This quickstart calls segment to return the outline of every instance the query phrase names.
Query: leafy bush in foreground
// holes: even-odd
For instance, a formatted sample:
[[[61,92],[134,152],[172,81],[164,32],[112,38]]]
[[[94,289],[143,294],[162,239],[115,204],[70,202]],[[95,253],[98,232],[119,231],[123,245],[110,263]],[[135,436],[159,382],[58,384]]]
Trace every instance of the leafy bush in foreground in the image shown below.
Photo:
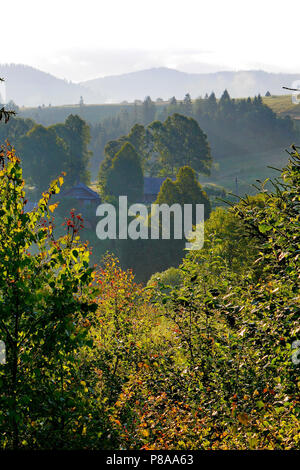
[[[76,351],[87,340],[87,329],[82,325],[86,314],[95,309],[95,305],[81,295],[92,279],[92,271],[89,267],[89,249],[80,242],[78,234],[80,222],[73,213],[67,224],[67,233],[58,239],[54,238],[52,213],[56,207],[50,203],[51,197],[58,192],[63,181],[62,176],[52,183],[48,191],[44,193],[35,210],[26,213],[26,200],[20,162],[13,149],[8,147],[0,152],[0,335],[6,346],[7,357],[6,364],[0,366],[0,411],[1,447],[64,447],[66,441],[71,442],[75,432],[74,423],[81,414],[80,402],[84,389],[76,377],[77,360]]]
[[[94,270],[89,267],[89,249],[77,236],[82,221],[73,213],[66,223],[67,233],[56,240],[53,234],[52,212],[55,208],[50,199],[59,189],[63,179],[53,182],[35,210],[27,213],[20,164],[12,149],[3,150],[0,156],[0,333],[7,346],[7,363],[0,366],[0,423],[2,448],[195,449],[299,449],[299,356],[294,343],[299,338],[300,160],[298,149],[294,147],[289,164],[282,172],[282,180],[277,182],[273,193],[263,192],[259,198],[245,198],[227,212],[217,209],[207,223],[209,229],[203,250],[188,253],[178,271],[154,278],[147,288],[135,284],[133,272],[122,270],[116,258],[110,255]]]

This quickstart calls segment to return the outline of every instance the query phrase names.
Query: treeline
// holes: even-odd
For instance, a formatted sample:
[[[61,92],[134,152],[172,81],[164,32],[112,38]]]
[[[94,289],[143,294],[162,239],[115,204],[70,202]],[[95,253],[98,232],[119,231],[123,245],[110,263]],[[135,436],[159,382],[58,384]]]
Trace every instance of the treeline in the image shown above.
[[[90,179],[89,164],[91,153],[88,147],[90,140],[90,130],[88,125],[78,116],[70,115],[64,123],[60,123],[47,127],[37,124],[32,119],[11,118],[6,125],[0,124],[0,140],[3,142],[8,141],[14,145],[16,149],[22,157],[24,175],[28,186],[34,187],[37,195],[39,196],[43,188],[60,173],[66,172],[66,187],[72,186],[79,181],[89,183]]]
[[[100,166],[99,176],[100,180],[100,191],[105,194],[105,180],[108,169],[111,168],[113,160],[125,143],[130,143],[134,148],[138,155],[142,169],[145,175],[156,176],[175,176],[179,168],[185,165],[189,165],[198,173],[209,175],[212,163],[210,148],[206,135],[199,126],[195,119],[175,113],[163,122],[157,120],[146,126],[139,124],[135,124],[127,135],[123,135],[117,139],[109,141],[104,148],[104,158]]]
[[[164,106],[160,103],[153,102],[149,96],[143,102],[118,113],[117,116],[105,119],[96,125],[91,125],[91,133],[92,137],[91,148],[94,153],[94,161],[99,161],[103,156],[105,146],[108,140],[113,140],[128,132],[133,125],[138,123],[146,126],[155,120],[163,121],[169,116],[175,113],[194,118],[207,136],[210,144],[213,157],[218,160],[228,157],[240,157],[249,153],[260,152],[274,148],[281,148],[288,145],[291,141],[295,140],[298,133],[292,120],[288,117],[282,118],[277,116],[268,106],[264,104],[261,97],[242,99],[231,99],[226,89],[218,101],[213,93],[209,96],[192,101],[190,95],[186,95],[183,101],[179,101],[174,97],[170,99],[168,104]]]
[[[90,167],[92,180],[96,179],[100,163],[104,157],[104,150],[107,143],[129,133],[131,128],[136,124],[147,126],[155,120],[164,121],[171,115],[175,113],[194,118],[208,138],[214,159],[218,161],[228,157],[242,158],[243,155],[266,151],[273,148],[281,148],[286,146],[292,141],[296,140],[298,132],[292,120],[288,117],[282,118],[277,116],[268,106],[264,104],[261,97],[242,99],[231,99],[226,89],[218,101],[214,93],[192,101],[188,93],[183,100],[178,100],[173,96],[166,104],[160,101],[154,102],[148,95],[143,102],[138,100],[133,104],[124,104],[119,106],[109,105],[103,105],[100,109],[83,105],[72,108],[72,112],[80,117],[89,125],[91,138],[88,148],[91,152]],[[67,108],[49,108],[51,112],[51,123],[60,122],[67,112]],[[43,108],[29,111],[35,121],[47,126],[48,121],[43,115]],[[92,108],[91,113],[86,110]],[[21,110],[20,115],[25,114]],[[110,116],[105,117],[109,112]]]
[[[148,95],[143,102],[138,100],[132,104],[89,106],[83,105],[71,108],[69,112],[77,114],[90,125],[91,137],[90,149],[93,153],[91,160],[91,170],[93,175],[98,173],[99,164],[103,158],[105,145],[108,141],[117,139],[122,135],[126,135],[136,123],[146,126],[155,120],[163,121],[169,116],[176,113],[195,118],[200,126],[207,135],[211,146],[212,154],[217,161],[227,157],[238,157],[255,152],[262,152],[271,148],[283,148],[296,139],[298,133],[290,117],[280,118],[268,106],[264,104],[261,97],[242,99],[231,99],[226,89],[221,97],[217,100],[214,93],[192,100],[188,93],[183,100],[178,100],[172,96],[167,103],[160,100],[152,101]],[[41,107],[26,111],[21,110],[21,116],[27,116],[46,126],[64,120],[69,108],[45,108]]]

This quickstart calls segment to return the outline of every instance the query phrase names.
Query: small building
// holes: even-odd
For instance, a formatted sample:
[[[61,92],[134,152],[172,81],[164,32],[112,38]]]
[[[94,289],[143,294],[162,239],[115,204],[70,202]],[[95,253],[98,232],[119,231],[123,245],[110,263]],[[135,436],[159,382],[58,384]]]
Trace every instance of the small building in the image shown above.
[[[80,182],[78,184],[71,188],[62,192],[61,196],[65,198],[75,199],[79,202],[77,208],[85,208],[92,207],[90,208],[97,207],[101,203],[101,199],[98,193],[97,193],[84,184]]]
[[[154,203],[157,198],[159,192],[162,184],[168,178],[164,177],[144,177],[144,198],[143,202],[146,203]],[[173,179],[174,181],[174,178],[170,178]]]
[[[101,198],[98,193],[97,193],[81,182],[69,189],[61,192],[61,196],[66,199],[68,198],[77,200],[76,208],[83,210],[89,208],[96,208],[101,202]],[[147,204],[148,203],[152,203],[156,200],[162,184],[166,179],[166,177],[144,177],[144,194],[142,202]],[[176,178],[172,178],[173,180]]]

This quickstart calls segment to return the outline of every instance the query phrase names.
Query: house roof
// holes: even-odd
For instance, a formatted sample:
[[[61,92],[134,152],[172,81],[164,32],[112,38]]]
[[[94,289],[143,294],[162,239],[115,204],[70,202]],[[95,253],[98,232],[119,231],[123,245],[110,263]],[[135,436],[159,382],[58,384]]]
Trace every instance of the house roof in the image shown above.
[[[67,190],[62,193],[63,196],[68,197],[72,197],[76,199],[97,200],[101,199],[100,198],[99,194],[94,191],[84,184],[80,182],[78,184]]]
[[[162,183],[168,178],[164,177],[144,177],[144,194],[147,195],[156,195],[159,193]],[[173,179],[174,181],[174,178],[170,178]]]
[[[62,192],[62,196],[67,197],[71,197],[75,199],[96,200],[94,201],[101,199],[98,193],[97,193],[84,184],[80,182],[78,184],[69,189]],[[144,177],[144,195],[158,195],[162,184],[166,179],[166,177]],[[176,178],[170,178],[174,180]]]

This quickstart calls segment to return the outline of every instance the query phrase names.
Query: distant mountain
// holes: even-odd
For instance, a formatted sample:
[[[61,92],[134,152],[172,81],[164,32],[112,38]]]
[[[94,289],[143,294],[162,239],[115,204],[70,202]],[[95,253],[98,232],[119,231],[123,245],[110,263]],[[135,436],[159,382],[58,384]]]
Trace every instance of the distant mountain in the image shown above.
[[[148,94],[154,99],[159,97],[165,99],[175,96],[179,99],[182,99],[186,93],[190,93],[193,98],[213,92],[219,97],[226,88],[232,97],[246,97],[260,94],[264,95],[268,90],[272,95],[287,94],[282,88],[282,86],[290,86],[294,80],[300,80],[300,74],[285,74],[269,73],[262,71],[227,71],[211,73],[187,73],[167,68],[153,68],[151,69],[114,76],[109,76],[102,78],[82,82],[81,84],[91,90],[95,96],[102,95],[106,102],[119,102],[124,100],[131,101],[138,99],[144,99]]]
[[[5,79],[6,95],[6,101],[13,100],[18,106],[38,106],[44,104],[48,106],[49,104],[53,105],[74,104],[79,102],[81,96],[89,102],[93,101],[92,93],[82,85],[76,84],[57,78],[54,76],[29,66],[16,64],[4,65],[0,65],[0,77]]]
[[[182,99],[186,93],[190,93],[193,98],[214,92],[218,98],[226,88],[232,97],[247,97],[259,94],[264,95],[268,91],[274,95],[287,94],[281,86],[291,86],[294,80],[300,80],[300,74],[289,74],[269,73],[262,71],[225,71],[210,73],[188,73],[162,67],[90,80],[77,84],[60,79],[52,75],[29,66],[13,64],[9,65],[0,65],[0,77],[5,78],[6,90],[6,101],[12,100],[19,106],[29,106],[78,104],[81,96],[86,104],[117,103],[124,101],[132,102],[136,99],[142,100],[149,94],[153,100],[158,98],[167,99],[175,95],[177,99]]]

